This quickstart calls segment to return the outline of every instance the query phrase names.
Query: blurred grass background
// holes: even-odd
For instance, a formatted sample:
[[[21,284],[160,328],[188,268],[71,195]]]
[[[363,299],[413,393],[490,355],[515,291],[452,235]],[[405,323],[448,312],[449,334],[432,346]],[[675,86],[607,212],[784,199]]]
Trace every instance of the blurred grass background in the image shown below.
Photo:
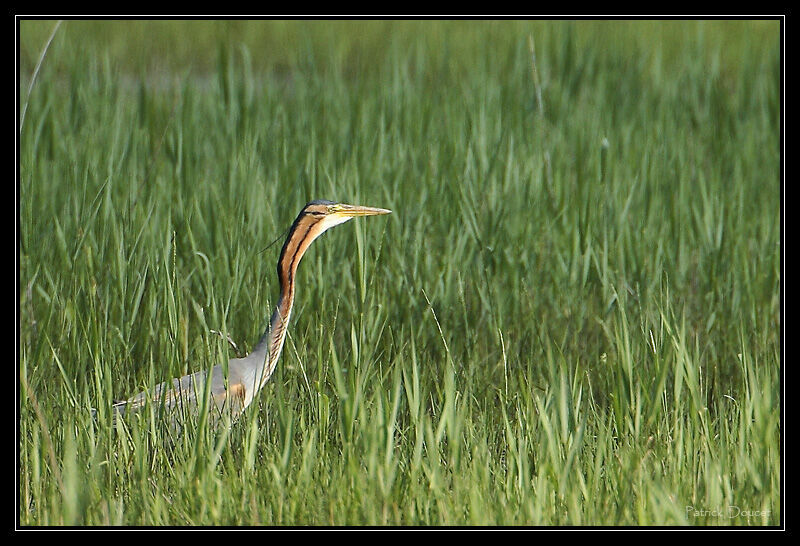
[[[27,108],[20,134],[19,233],[20,523],[116,525],[777,525],[780,521],[780,27],[777,21],[70,21],[59,26],[28,97],[31,76],[55,21],[20,21],[20,108]],[[244,352],[261,334],[278,289],[273,268],[281,245],[258,254],[287,227],[305,202],[316,197],[390,208],[395,214],[339,227],[313,246],[300,268],[297,306],[279,371],[251,411],[217,436],[202,427],[166,448],[157,422],[145,420],[126,437],[108,427],[108,405],[159,381],[218,363],[237,353],[210,329],[227,333]],[[757,515],[720,517],[710,512],[731,506]],[[88,418],[88,407],[100,408],[98,423]]]

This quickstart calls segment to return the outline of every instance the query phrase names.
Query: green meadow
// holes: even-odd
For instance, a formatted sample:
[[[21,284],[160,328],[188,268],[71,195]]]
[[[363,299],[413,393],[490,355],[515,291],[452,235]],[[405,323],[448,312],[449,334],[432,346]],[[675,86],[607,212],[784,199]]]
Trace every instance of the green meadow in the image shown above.
[[[781,50],[779,21],[63,21],[19,21],[17,251],[17,436],[18,525],[251,526],[781,526]],[[117,428],[111,426],[111,404],[161,382],[246,354],[264,330],[279,291],[275,268],[284,233],[304,204],[315,198],[393,209],[389,216],[355,219],[315,241],[299,268],[297,296],[286,345],[274,377],[240,419],[213,431],[205,415],[189,416],[182,436],[170,433],[153,407]]]

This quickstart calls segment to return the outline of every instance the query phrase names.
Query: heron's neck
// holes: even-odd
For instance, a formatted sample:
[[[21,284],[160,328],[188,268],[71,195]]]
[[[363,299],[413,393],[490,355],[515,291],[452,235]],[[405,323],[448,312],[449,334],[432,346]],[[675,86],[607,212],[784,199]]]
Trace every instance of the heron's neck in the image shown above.
[[[258,343],[254,348],[250,356],[259,361],[259,375],[256,379],[257,391],[268,381],[274,371],[281,353],[285,339],[293,303],[293,291],[281,296],[278,303],[271,317],[270,322]]]
[[[257,391],[269,380],[275,368],[284,344],[289,320],[294,300],[295,284],[295,275],[300,261],[312,242],[330,226],[326,226],[312,217],[301,214],[295,221],[282,248],[277,267],[277,271],[280,287],[280,294],[277,306],[271,317],[270,322],[260,341],[249,356],[258,362],[259,372],[256,378]]]
[[[260,390],[270,378],[275,369],[282,350],[293,305],[295,293],[294,280],[298,264],[308,245],[296,249],[286,243],[282,250],[277,269],[280,287],[279,300],[266,329],[258,343],[254,348],[250,356],[259,361],[259,375],[256,379],[256,390]],[[291,235],[287,242],[291,241]]]

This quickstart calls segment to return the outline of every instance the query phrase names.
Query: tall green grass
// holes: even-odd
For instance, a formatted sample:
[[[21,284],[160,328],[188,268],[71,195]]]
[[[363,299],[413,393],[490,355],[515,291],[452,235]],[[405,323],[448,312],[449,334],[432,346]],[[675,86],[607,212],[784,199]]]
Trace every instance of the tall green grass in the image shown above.
[[[66,21],[51,42],[29,96],[30,77],[54,22],[20,22],[20,107],[28,105],[19,140],[19,524],[32,525],[777,525],[781,524],[780,444],[780,50],[778,21],[702,22],[282,22]],[[200,415],[176,439],[150,414],[120,430],[110,427],[110,403],[161,381],[212,365],[248,350],[262,331],[278,292],[274,269],[280,243],[260,252],[288,226],[304,203],[316,197],[390,208],[392,216],[350,222],[318,240],[299,268],[297,305],[279,369],[257,402],[239,421],[215,434]]]

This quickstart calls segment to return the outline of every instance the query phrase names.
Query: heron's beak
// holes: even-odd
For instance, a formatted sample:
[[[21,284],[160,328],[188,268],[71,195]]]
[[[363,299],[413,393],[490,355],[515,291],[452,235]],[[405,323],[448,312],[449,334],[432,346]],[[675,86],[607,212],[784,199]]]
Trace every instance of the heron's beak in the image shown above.
[[[340,216],[349,217],[367,216],[388,214],[393,211],[387,209],[345,204],[338,204],[334,213]]]

